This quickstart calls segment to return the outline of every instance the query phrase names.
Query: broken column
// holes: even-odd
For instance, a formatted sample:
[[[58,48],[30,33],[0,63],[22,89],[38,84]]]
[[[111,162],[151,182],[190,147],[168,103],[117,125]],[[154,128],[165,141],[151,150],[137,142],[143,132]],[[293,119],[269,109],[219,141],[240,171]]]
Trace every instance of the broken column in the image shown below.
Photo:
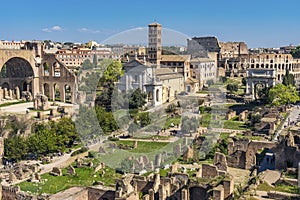
[[[48,110],[49,108],[49,106],[48,97],[42,94],[37,94],[34,99],[34,109],[39,110]]]
[[[15,95],[17,100],[18,100],[22,97],[20,95],[20,91],[19,87],[15,87]]]

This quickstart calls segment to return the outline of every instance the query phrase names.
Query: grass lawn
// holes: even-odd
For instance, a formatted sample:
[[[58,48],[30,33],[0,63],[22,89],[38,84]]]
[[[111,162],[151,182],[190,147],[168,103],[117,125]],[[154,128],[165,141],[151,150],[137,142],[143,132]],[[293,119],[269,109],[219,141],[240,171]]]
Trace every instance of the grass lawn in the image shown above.
[[[224,120],[224,126],[223,128],[227,129],[242,130],[246,130],[247,128],[247,126],[243,123],[245,122],[234,121],[230,120],[226,120],[225,122]]]
[[[150,142],[138,141],[138,145],[136,149],[127,150],[130,152],[135,153],[147,153],[158,150],[162,148],[168,144],[170,143],[168,142]],[[131,146],[133,145],[133,141],[126,141],[120,140],[115,142],[117,145],[122,144],[126,145]]]
[[[236,121],[237,118],[232,118],[234,119],[226,120],[221,120],[225,123],[223,123],[223,128],[226,129],[240,130],[244,130],[248,129],[244,122]],[[210,125],[211,117],[212,119],[212,114],[208,113],[204,113],[203,115],[202,113],[201,126],[204,127],[208,127]]]
[[[171,170],[169,169],[160,169],[159,174],[160,172],[160,176],[165,177],[167,176],[167,173]]]
[[[143,134],[136,133],[132,135],[134,136],[129,139],[152,139],[154,135],[155,140],[156,138],[157,136],[159,140],[166,140],[170,139],[170,136],[166,136],[158,135],[160,136],[155,135]]]
[[[49,194],[54,194],[60,191],[62,191],[74,186],[90,186],[94,184],[92,183],[98,182],[102,182],[107,186],[111,185],[115,183],[115,179],[121,178],[123,175],[116,173],[114,169],[107,167],[104,169],[105,173],[101,178],[102,169],[94,175],[94,168],[85,167],[83,168],[75,168],[76,174],[75,176],[70,175],[66,175],[67,169],[62,169],[63,176],[53,176],[48,173],[42,175],[41,177],[43,181],[39,183],[34,183],[25,181],[19,184],[22,191],[28,191],[35,194],[40,194],[44,193]]]
[[[277,185],[274,187],[270,186],[268,183],[264,182],[258,186],[256,190],[261,191],[266,191],[268,192],[272,190],[282,192],[292,193],[295,194],[299,194],[300,191],[299,190],[297,186],[293,186],[283,185],[279,184],[281,185]]]
[[[180,124],[181,122],[181,116],[177,116],[173,117],[171,119],[171,117],[166,119],[166,121],[163,127],[163,128],[167,129],[170,128],[172,123],[176,126]]]
[[[208,127],[210,123],[211,117],[212,119],[212,114],[208,113],[203,113],[205,114],[202,114],[201,122],[201,126],[204,127]]]

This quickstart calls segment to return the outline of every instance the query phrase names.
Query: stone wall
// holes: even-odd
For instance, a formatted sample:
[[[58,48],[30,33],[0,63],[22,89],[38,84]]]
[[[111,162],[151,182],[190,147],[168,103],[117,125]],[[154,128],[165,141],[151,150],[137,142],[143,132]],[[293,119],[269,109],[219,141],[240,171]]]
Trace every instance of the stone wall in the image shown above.
[[[217,167],[213,165],[206,164],[202,164],[202,177],[205,178],[213,178],[219,175],[219,173]]]

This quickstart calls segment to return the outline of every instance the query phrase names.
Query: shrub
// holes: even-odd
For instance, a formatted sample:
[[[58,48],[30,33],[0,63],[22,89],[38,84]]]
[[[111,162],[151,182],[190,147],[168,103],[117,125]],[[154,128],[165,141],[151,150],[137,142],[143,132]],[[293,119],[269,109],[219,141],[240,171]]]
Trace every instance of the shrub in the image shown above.
[[[120,139],[116,137],[109,136],[108,139],[110,141],[118,141]]]
[[[74,151],[71,155],[71,156],[75,156],[85,152],[89,150],[88,149],[87,147],[83,147],[78,150]]]

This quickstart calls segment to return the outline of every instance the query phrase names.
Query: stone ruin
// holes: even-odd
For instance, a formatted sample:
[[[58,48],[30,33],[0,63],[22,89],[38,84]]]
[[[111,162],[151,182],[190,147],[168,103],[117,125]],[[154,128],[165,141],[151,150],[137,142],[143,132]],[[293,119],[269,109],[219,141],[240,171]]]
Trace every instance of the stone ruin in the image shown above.
[[[67,174],[71,175],[72,176],[76,175],[76,172],[73,166],[70,165],[67,170]]]
[[[33,182],[40,182],[41,180],[41,176],[37,173],[33,173],[30,178],[30,181]]]
[[[23,91],[22,94],[22,100],[27,101],[32,101],[33,99],[32,94],[28,91]]]
[[[143,200],[164,199],[183,199],[181,200],[199,199],[199,197],[203,197],[203,199],[214,199],[218,200],[231,199],[233,193],[234,187],[234,183],[233,179],[230,175],[226,174],[224,179],[220,182],[215,185],[209,185],[200,184],[193,180],[189,179],[189,175],[184,173],[180,173],[175,169],[178,168],[178,163],[172,166],[172,171],[168,173],[166,177],[161,177],[158,172],[152,173],[146,177],[131,174],[127,174],[123,179],[117,180],[116,186],[115,199],[137,199],[142,198]],[[202,173],[196,177],[203,178],[210,178],[225,174],[218,170],[216,166],[212,165],[203,164],[199,169]],[[143,193],[142,197],[137,196]]]
[[[229,120],[236,116],[236,111],[230,110],[226,113],[225,119],[228,120]]]
[[[34,109],[37,110],[47,110],[49,109],[49,105],[48,98],[46,95],[41,94],[37,94],[34,99]]]
[[[21,95],[19,87],[15,87],[15,89],[11,89],[3,88],[0,85],[0,101],[4,100],[2,99],[8,100],[12,100],[14,99],[19,100],[21,99]]]
[[[216,167],[217,165],[218,170],[224,171],[227,172],[227,161],[226,157],[223,153],[217,152],[216,152],[214,156],[214,160],[213,163]]]
[[[103,146],[100,146],[99,149],[99,153],[103,154],[107,153],[106,152]]]
[[[62,170],[61,169],[57,167],[53,167],[52,171],[50,173],[51,175],[56,176],[62,176]]]
[[[103,163],[101,163],[95,168],[94,173],[94,174],[98,172],[100,170],[105,168],[105,164]]]
[[[256,156],[258,152],[264,150],[262,149],[267,149],[273,152],[275,159],[275,169],[285,169],[288,162],[292,167],[296,167],[300,161],[300,149],[299,147],[300,141],[295,141],[295,137],[292,133],[288,133],[288,134],[280,136],[278,142],[263,141],[259,141],[251,140],[247,138],[243,139],[244,138],[233,138],[229,139],[228,146],[228,150],[227,163],[229,167],[232,167],[244,169],[250,169],[256,165]]]
[[[248,114],[250,112],[247,110],[242,111],[239,115],[239,121],[246,122],[248,118]]]
[[[188,146],[186,150],[183,155],[183,161],[186,162],[191,159],[193,158],[194,154],[193,148],[189,146]]]
[[[38,172],[38,167],[35,165],[28,165],[23,163],[19,163],[12,169],[10,169],[7,171],[9,175],[6,178],[8,181],[12,183],[18,180],[21,180],[29,178],[34,174]]]

